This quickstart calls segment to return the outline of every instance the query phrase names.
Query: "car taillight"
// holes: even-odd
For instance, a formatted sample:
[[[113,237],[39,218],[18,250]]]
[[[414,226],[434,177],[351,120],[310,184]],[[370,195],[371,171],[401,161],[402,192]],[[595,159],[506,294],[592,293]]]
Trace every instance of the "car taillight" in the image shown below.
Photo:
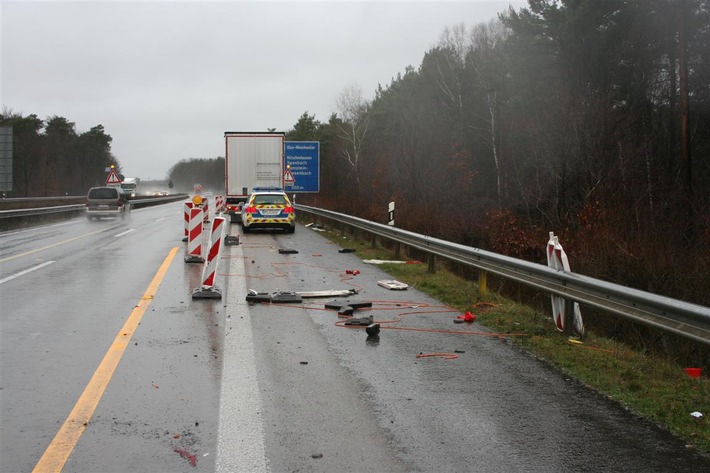
[[[250,207],[245,207],[243,211],[246,213],[250,214],[257,213],[257,211],[256,207],[252,206],[248,206]]]
[[[294,208],[291,206],[285,206],[283,210],[284,213],[294,213]]]

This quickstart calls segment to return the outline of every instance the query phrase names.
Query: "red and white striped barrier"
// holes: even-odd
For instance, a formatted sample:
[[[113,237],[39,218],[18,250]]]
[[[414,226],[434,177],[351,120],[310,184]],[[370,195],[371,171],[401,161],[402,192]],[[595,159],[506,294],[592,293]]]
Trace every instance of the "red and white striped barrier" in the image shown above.
[[[215,198],[215,212],[220,213],[224,212],[225,210],[224,205],[225,207],[225,197],[222,195],[216,195]]]
[[[202,202],[204,223],[208,223],[210,222],[209,213],[209,207],[208,200],[209,199],[205,198]]]
[[[183,242],[187,242],[188,240],[189,231],[190,209],[192,209],[194,205],[192,202],[185,202],[184,209],[184,235]]]
[[[551,295],[551,300],[553,319],[558,330],[567,333],[573,332],[581,337],[584,335],[584,326],[580,308],[578,303],[556,295]],[[571,270],[567,256],[559,242],[558,238],[553,232],[549,232],[549,240],[546,249],[548,265],[551,268],[560,271],[571,272]],[[574,304],[569,315],[567,314],[568,304]],[[572,321],[572,327],[566,327],[565,324]]]
[[[221,249],[225,219],[222,217],[216,217],[213,222],[209,246],[207,252],[207,259],[203,269],[201,286],[197,288],[193,291],[192,298],[197,299],[207,298],[214,299],[221,299],[221,292],[215,285],[215,278],[221,253]]]
[[[188,240],[187,255],[185,258],[185,263],[200,263],[204,262],[202,255],[202,209],[198,207],[194,207],[190,209],[190,216],[188,224]]]

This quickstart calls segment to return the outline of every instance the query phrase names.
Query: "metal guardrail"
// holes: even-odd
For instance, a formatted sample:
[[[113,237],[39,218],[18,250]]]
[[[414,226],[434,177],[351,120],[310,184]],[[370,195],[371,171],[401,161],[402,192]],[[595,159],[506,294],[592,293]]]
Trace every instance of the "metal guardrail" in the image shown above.
[[[552,294],[617,315],[706,344],[710,345],[710,308],[654,294],[570,272],[558,271],[545,266],[442,240],[335,212],[303,205],[294,205],[297,210],[339,222],[417,249],[491,273]]]
[[[25,209],[9,210],[0,210],[0,219],[13,218],[18,218],[65,212],[80,211],[85,208],[85,204],[74,204],[70,205],[64,205]],[[151,198],[142,198],[130,200],[131,206],[135,208],[172,202],[185,199],[189,196],[186,194],[176,194],[174,195]],[[23,199],[21,200],[29,201],[33,199]]]
[[[85,208],[85,204],[71,204],[73,205],[68,205],[45,207],[30,209],[4,210],[0,211],[0,219],[8,218],[25,217],[49,214],[75,211],[79,211]]]

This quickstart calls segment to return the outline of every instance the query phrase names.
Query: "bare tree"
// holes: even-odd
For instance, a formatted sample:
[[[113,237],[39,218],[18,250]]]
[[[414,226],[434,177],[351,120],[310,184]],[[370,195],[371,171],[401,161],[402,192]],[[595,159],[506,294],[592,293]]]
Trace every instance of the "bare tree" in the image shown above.
[[[350,167],[350,173],[354,173],[357,184],[359,185],[359,167],[361,163],[363,143],[367,134],[369,123],[369,115],[368,113],[370,105],[362,96],[362,91],[357,85],[351,84],[340,93],[336,99],[336,108],[342,120],[338,123],[338,134],[345,144],[342,150],[342,155],[348,163]]]

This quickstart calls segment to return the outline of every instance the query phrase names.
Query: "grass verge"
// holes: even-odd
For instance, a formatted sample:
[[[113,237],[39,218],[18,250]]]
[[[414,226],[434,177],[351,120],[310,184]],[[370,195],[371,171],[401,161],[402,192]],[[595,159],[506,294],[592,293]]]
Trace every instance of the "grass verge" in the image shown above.
[[[428,264],[385,264],[380,267],[395,278],[463,312],[470,311],[476,314],[478,322],[498,333],[526,333],[521,337],[511,337],[511,341],[518,344],[563,372],[622,405],[628,410],[666,428],[685,441],[688,448],[710,455],[710,383],[706,373],[701,379],[692,379],[678,366],[669,361],[639,353],[620,343],[588,332],[582,341],[570,340],[557,331],[550,315],[489,292],[485,301],[478,296],[478,282],[463,279],[447,270],[438,260],[435,274],[428,273]],[[362,259],[375,259],[390,260],[394,257],[391,251],[383,248],[372,248],[370,241],[362,241],[350,235],[345,236],[335,231],[326,230],[322,235],[334,242],[354,249]],[[693,416],[694,411],[702,413],[704,417],[698,418]]]

